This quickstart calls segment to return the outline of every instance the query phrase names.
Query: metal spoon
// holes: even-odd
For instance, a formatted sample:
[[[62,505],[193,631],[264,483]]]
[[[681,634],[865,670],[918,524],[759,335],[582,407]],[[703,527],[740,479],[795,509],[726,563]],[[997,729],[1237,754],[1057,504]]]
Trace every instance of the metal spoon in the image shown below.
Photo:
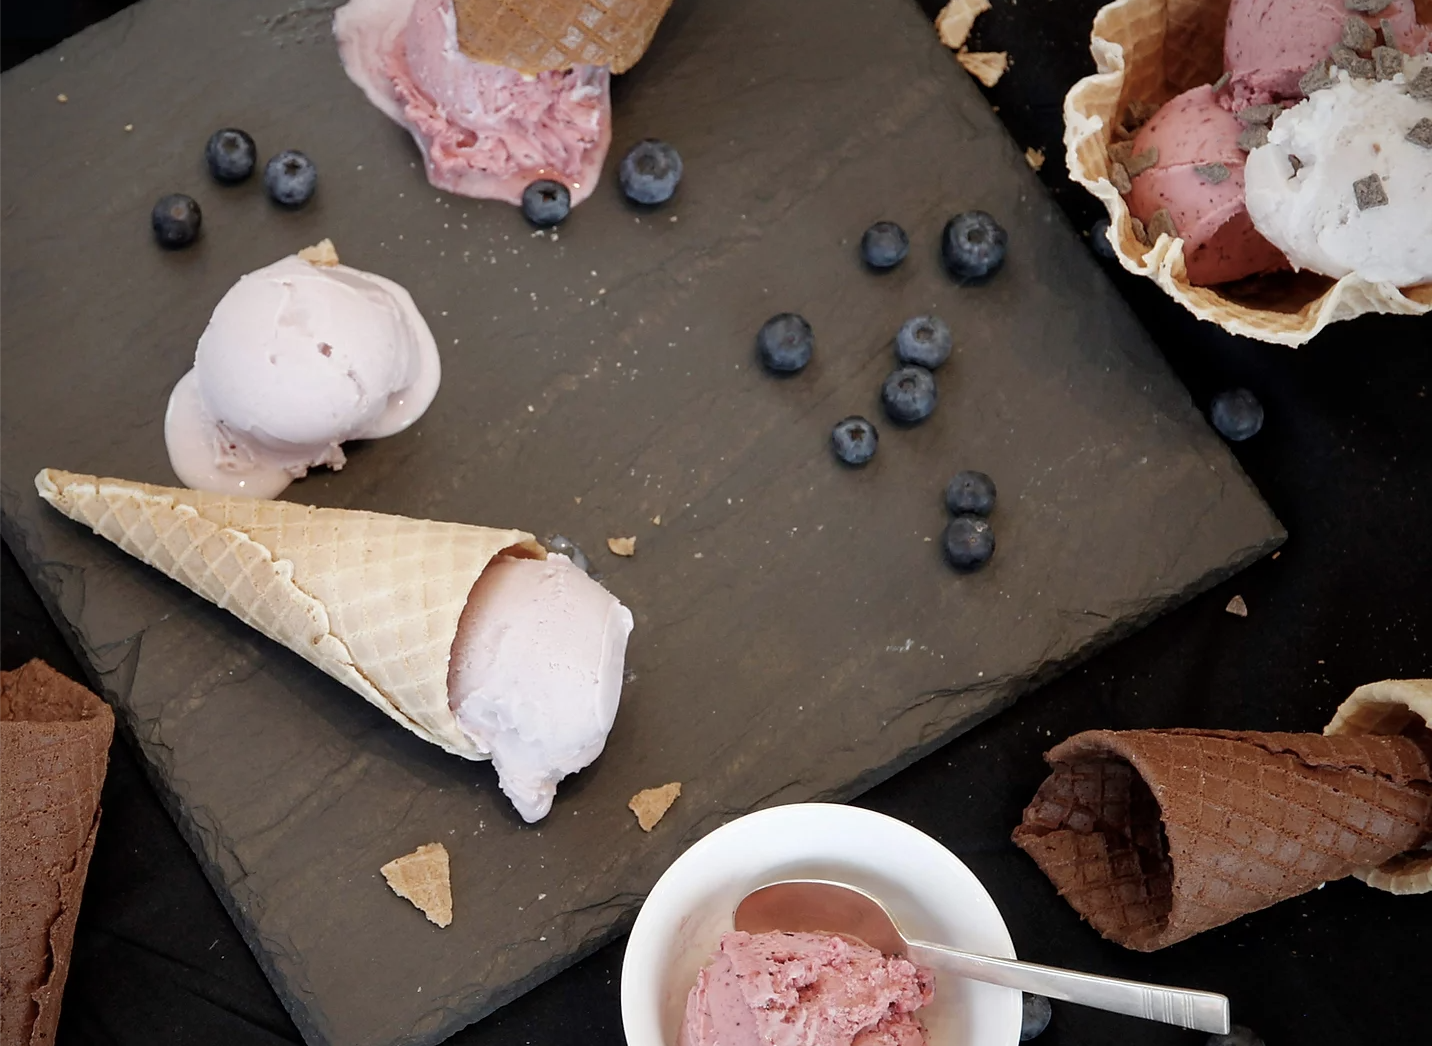
[[[929,942],[907,939],[880,900],[850,885],[817,880],[793,880],[771,884],[747,894],[733,912],[735,929],[752,933],[779,931],[826,933],[854,937],[886,954],[978,981],[1048,996],[1059,1000],[1202,1031],[1226,1034],[1230,1029],[1229,1003],[1225,995],[1142,983],[966,952]]]

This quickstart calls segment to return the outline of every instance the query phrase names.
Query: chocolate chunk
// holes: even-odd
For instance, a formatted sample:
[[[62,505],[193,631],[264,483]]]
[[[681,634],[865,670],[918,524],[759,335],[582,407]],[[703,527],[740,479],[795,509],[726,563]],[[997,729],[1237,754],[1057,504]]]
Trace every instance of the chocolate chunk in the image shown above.
[[[1380,26],[1383,45],[1390,47],[1397,47],[1395,28],[1391,20],[1384,18],[1380,20]]]
[[[1378,46],[1373,49],[1372,53],[1376,76],[1377,80],[1390,80],[1397,74],[1403,71],[1403,65],[1404,55],[1394,47]]]
[[[1294,175],[1305,165],[1297,155],[1289,153],[1288,158],[1289,163]]]
[[[1150,239],[1156,242],[1160,235],[1167,235],[1175,239],[1178,234],[1170,213],[1167,208],[1161,208],[1154,213],[1147,227],[1147,234]]]
[[[1299,88],[1305,96],[1311,94],[1315,91],[1333,86],[1334,82],[1329,63],[1325,61],[1312,65],[1299,81]]]
[[[1415,99],[1425,101],[1432,101],[1432,64],[1423,66],[1417,75],[1407,86],[1408,94]]]
[[[1261,125],[1254,125],[1246,128],[1240,135],[1237,142],[1238,147],[1246,152],[1250,152],[1254,149],[1266,144],[1268,140],[1268,127]]]
[[[1150,245],[1149,237],[1142,222],[1136,217],[1131,217],[1131,226],[1133,234],[1138,241],[1146,246]]]
[[[1203,181],[1215,185],[1219,184],[1228,179],[1230,173],[1227,167],[1219,162],[1202,165],[1194,165],[1193,170]]]
[[[1423,118],[1415,124],[1406,136],[1406,140],[1422,148],[1432,150],[1432,118]]]
[[[1246,125],[1268,125],[1283,111],[1281,106],[1275,103],[1248,106],[1237,114],[1239,120]]]
[[[1133,157],[1124,165],[1127,173],[1131,178],[1156,165],[1158,161],[1158,152],[1157,147],[1152,146],[1143,152]]]
[[[1151,102],[1136,99],[1129,102],[1126,112],[1125,126],[1132,128],[1137,128],[1149,120],[1158,110],[1159,106]]]
[[[1210,85],[1212,92],[1216,94],[1224,89],[1231,80],[1231,74],[1225,71]]]
[[[1131,181],[1126,168],[1121,164],[1116,162],[1111,165],[1109,177],[1112,184],[1122,195],[1130,192],[1132,187]]]
[[[1130,140],[1111,144],[1107,151],[1110,162],[1124,165],[1126,168],[1133,155],[1133,144]]]
[[[1346,10],[1367,14],[1375,14],[1388,6],[1391,0],[1344,0],[1344,5]]]
[[[1375,45],[1377,40],[1375,31],[1364,19],[1354,16],[1350,16],[1345,19],[1340,40],[1342,45],[1358,52],[1367,52]]]
[[[1359,210],[1365,210],[1372,207],[1384,206],[1389,202],[1379,176],[1375,172],[1353,183],[1354,196]]]
[[[1340,68],[1346,70],[1353,78],[1369,79],[1373,78],[1375,69],[1371,60],[1360,56],[1350,48],[1340,45],[1332,47],[1331,56],[1333,64]]]

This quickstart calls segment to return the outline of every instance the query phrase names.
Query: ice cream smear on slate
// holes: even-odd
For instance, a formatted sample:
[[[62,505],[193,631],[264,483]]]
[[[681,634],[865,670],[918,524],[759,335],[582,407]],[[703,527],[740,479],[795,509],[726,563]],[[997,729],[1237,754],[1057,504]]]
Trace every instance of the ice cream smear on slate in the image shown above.
[[[524,187],[546,178],[565,184],[575,205],[592,193],[611,140],[610,73],[606,66],[582,65],[530,75],[470,58],[459,49],[454,0],[350,0],[334,15],[334,29],[344,69],[378,109],[409,130],[424,155],[428,178],[435,187],[465,196],[496,199],[520,206]]]
[[[589,765],[601,752],[616,715],[623,679],[624,652],[634,621],[628,609],[564,555],[551,554],[544,560],[499,556],[490,563],[474,585],[453,644],[448,678],[449,702],[460,728],[490,752],[503,791],[526,821],[535,822],[549,813],[559,780]]]
[[[1281,113],[1272,124],[1267,143],[1250,153],[1245,170],[1247,206],[1255,226],[1288,257],[1293,266],[1339,278],[1351,272],[1366,280],[1404,287],[1432,280],[1432,88],[1424,93],[1410,89],[1419,75],[1432,80],[1432,58],[1406,58],[1402,72],[1387,80],[1359,79],[1335,68],[1333,85],[1310,93],[1306,100]]]
[[[902,958],[887,957],[868,945],[837,936],[774,932],[754,935],[734,930],[725,934],[711,963],[701,970],[688,998],[678,1046],[925,1046],[927,1037],[915,1013],[934,998],[934,975]]]
[[[165,437],[173,470],[188,488],[270,499],[317,465],[344,466],[343,441],[386,437],[407,428],[425,412],[439,387],[440,365],[434,338],[407,291],[392,280],[338,264],[329,243],[299,255],[291,256],[242,277],[221,299],[198,343],[194,366],[172,390],[165,419]]]

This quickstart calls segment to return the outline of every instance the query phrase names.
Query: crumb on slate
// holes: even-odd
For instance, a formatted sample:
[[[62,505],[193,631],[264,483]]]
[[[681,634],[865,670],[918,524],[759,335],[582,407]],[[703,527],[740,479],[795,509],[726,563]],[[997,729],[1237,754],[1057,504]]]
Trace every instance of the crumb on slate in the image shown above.
[[[936,17],[935,25],[941,40],[946,46],[957,51],[964,46],[976,17],[991,7],[989,0],[950,0]]]
[[[630,537],[608,537],[607,542],[609,550],[616,555],[626,557],[634,556],[636,541],[635,535]]]
[[[1025,158],[1030,167],[1035,171],[1039,171],[1042,167],[1045,161],[1045,155],[1043,151],[1036,148],[1030,147],[1025,150]]]
[[[1226,612],[1232,615],[1244,618],[1248,616],[1249,611],[1245,599],[1240,595],[1234,595],[1225,608]]]
[[[1007,52],[971,52],[962,50],[956,53],[956,58],[960,65],[986,87],[994,87],[1011,65]]]
[[[628,806],[636,816],[642,830],[649,833],[662,818],[680,795],[682,786],[680,782],[671,782],[664,785],[639,791],[629,802]]]

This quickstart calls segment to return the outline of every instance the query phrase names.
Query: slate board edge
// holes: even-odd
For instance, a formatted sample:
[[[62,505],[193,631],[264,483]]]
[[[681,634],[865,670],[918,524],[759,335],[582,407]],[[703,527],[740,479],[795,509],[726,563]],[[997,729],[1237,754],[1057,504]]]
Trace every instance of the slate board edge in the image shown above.
[[[53,585],[39,556],[35,555],[8,507],[0,510],[0,532],[97,690],[113,708],[127,743],[135,751],[150,783],[197,859],[204,875],[309,1046],[336,1046],[310,991],[286,974],[273,956],[284,949],[265,949],[265,938],[243,904],[259,899],[238,897],[242,877],[224,878],[221,856],[191,810],[158,770],[164,747],[144,741],[125,704],[142,646],[143,631],[128,639],[131,647],[115,668],[100,672],[97,653],[62,610],[69,599],[84,605],[84,575]],[[1091,658],[1104,649],[1229,578],[1281,546],[1288,535],[1270,512],[1274,535],[1231,556],[1226,567],[1210,572],[1189,588],[1150,598],[1137,614],[1096,633],[1056,662],[1049,662],[1027,675],[992,680],[977,688],[933,691],[926,699],[976,697],[955,725],[837,789],[793,800],[801,802],[849,802],[1012,705],[1018,699]],[[451,1019],[421,1033],[394,1040],[394,1046],[434,1046],[574,965],[628,931],[646,893],[614,896],[607,904],[617,914],[558,960],[539,967],[530,975],[488,995],[479,1007],[453,1014]],[[785,789],[777,789],[746,810],[721,812],[720,823],[770,805]],[[682,851],[698,840],[698,836],[682,840]],[[719,826],[702,821],[703,835]],[[13,503],[14,492],[6,489],[4,502]]]

